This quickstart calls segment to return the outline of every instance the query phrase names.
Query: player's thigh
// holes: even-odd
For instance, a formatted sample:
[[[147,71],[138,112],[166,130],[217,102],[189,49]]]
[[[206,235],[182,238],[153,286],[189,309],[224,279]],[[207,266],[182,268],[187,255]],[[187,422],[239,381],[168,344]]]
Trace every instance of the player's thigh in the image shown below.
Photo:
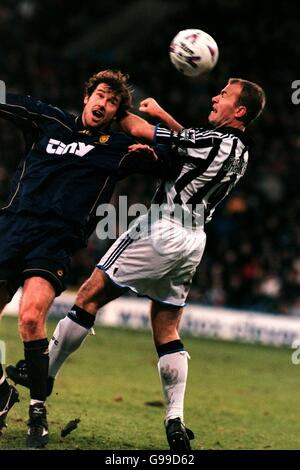
[[[121,288],[113,283],[105,273],[105,272],[96,267],[92,274],[87,280],[81,287],[78,293],[75,304],[91,313],[96,313],[93,309],[98,309],[107,303],[117,298],[124,293],[126,289]]]
[[[156,345],[163,344],[167,342],[172,341],[179,339],[178,331],[180,322],[182,315],[183,309],[182,307],[165,304],[161,302],[153,301],[151,303],[151,322],[153,334],[153,338]]]

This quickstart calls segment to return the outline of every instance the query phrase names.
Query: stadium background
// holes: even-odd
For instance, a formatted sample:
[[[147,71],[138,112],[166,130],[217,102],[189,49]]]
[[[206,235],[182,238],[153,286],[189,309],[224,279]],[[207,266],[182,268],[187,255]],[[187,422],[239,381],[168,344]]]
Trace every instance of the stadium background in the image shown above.
[[[300,138],[299,108],[291,103],[291,83],[299,77],[297,67],[300,50],[296,2],[278,2],[275,7],[272,1],[204,0],[194,2],[147,0],[136,0],[100,2],[90,0],[88,4],[55,0],[0,0],[0,78],[6,82],[8,90],[28,94],[79,114],[81,108],[83,84],[90,74],[104,68],[119,68],[129,73],[135,90],[135,105],[144,97],[153,96],[181,122],[190,127],[204,123],[209,109],[210,98],[226,83],[227,78],[237,76],[256,81],[266,89],[268,102],[262,118],[249,129],[256,143],[246,175],[231,197],[216,212],[212,222],[207,226],[208,242],[205,255],[194,279],[189,300],[206,305],[221,306],[300,316],[300,205],[298,193]],[[190,27],[201,28],[210,33],[219,44],[220,58],[215,70],[206,78],[191,79],[183,77],[173,68],[168,59],[168,46],[173,36],[181,29]],[[7,196],[10,179],[22,150],[22,137],[13,126],[0,120],[0,198],[3,205]],[[95,263],[108,247],[108,242],[101,242],[93,235],[88,247],[74,258],[71,282],[71,287],[76,287],[89,275]],[[119,184],[118,192],[129,196],[129,202],[150,202],[155,183],[142,177],[133,177]],[[113,200],[117,202],[117,191]]]

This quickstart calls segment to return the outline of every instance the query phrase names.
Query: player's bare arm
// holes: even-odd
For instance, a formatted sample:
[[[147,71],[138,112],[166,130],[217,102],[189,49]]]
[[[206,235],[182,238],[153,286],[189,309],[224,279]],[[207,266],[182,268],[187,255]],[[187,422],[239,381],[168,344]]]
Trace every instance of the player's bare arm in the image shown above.
[[[124,131],[130,134],[137,139],[142,138],[147,140],[150,142],[154,142],[154,135],[155,127],[148,122],[144,119],[132,113],[128,113],[120,122],[121,125]],[[152,98],[147,98],[140,102],[139,110],[146,113],[150,116],[159,120],[168,127],[172,130],[179,131],[185,128],[179,123],[157,103],[157,101]]]
[[[168,113],[161,107],[155,99],[150,97],[140,102],[139,110],[148,114],[148,115],[161,121],[166,125],[172,130],[177,131],[181,131],[184,127],[179,123]]]
[[[154,142],[154,137],[155,127],[149,123],[144,119],[132,113],[127,113],[127,115],[120,120],[120,124],[124,131],[134,137],[138,139],[143,138],[150,142]]]

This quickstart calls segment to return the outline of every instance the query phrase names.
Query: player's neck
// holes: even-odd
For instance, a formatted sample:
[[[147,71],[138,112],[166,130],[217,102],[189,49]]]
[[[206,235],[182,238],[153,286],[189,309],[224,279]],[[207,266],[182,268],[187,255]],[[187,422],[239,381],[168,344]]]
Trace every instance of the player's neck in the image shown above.
[[[216,129],[223,127],[231,127],[237,129],[238,129],[243,132],[246,130],[245,125],[240,121],[235,120],[233,121],[226,121],[219,125],[215,126],[215,130]]]

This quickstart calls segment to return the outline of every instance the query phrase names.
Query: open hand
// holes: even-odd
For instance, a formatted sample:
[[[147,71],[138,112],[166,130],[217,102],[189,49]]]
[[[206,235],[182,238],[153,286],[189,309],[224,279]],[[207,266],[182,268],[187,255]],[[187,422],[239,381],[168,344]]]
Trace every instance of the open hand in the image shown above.
[[[158,158],[153,148],[150,146],[146,144],[133,144],[128,147],[128,152],[130,153],[139,152],[145,154],[151,155],[154,159],[154,160],[158,160]]]

